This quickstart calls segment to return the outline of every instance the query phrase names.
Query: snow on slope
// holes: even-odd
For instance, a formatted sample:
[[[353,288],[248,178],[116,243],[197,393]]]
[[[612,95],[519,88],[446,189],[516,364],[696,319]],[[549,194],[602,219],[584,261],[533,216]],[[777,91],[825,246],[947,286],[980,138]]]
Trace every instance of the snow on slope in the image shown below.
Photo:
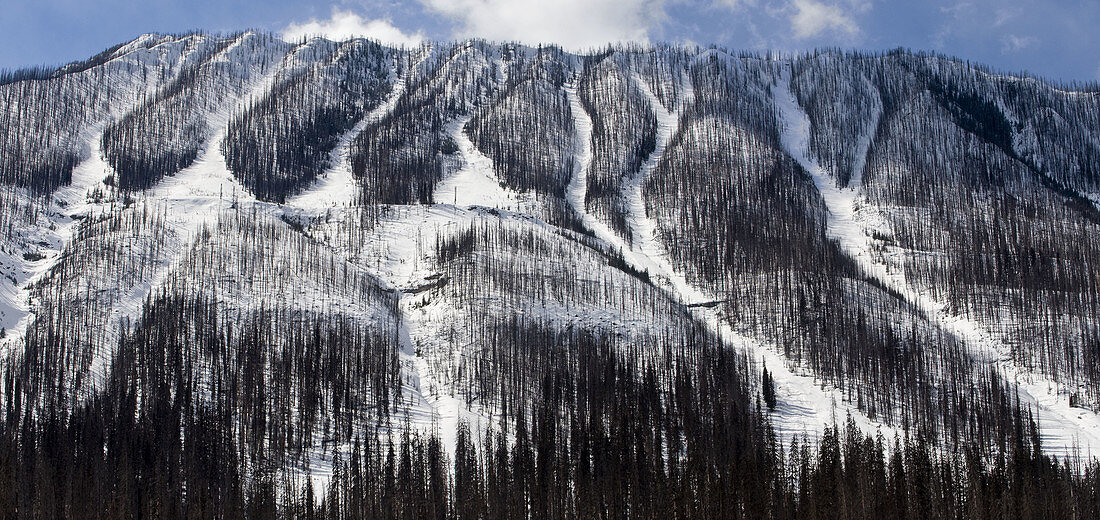
[[[100,136],[107,123],[101,123],[85,131],[91,152],[89,158],[78,164],[73,170],[71,183],[56,190],[50,199],[47,219],[35,231],[39,240],[41,258],[24,264],[25,279],[20,280],[21,285],[15,290],[4,322],[0,324],[9,330],[7,339],[9,346],[19,340],[34,317],[30,300],[30,288],[61,260],[66,245],[72,238],[76,228],[82,220],[104,212],[113,201],[93,196],[93,193],[104,193],[109,191],[103,181],[112,174],[113,170],[103,157],[100,147]]]
[[[344,252],[351,258],[367,268],[399,296],[399,333],[401,345],[401,362],[405,383],[403,391],[408,400],[401,413],[407,414],[412,428],[427,434],[435,429],[448,453],[453,454],[458,423],[465,420],[475,432],[489,424],[488,419],[469,410],[461,400],[452,395],[447,381],[439,380],[429,363],[427,352],[442,348],[447,339],[435,331],[434,324],[456,319],[453,308],[436,305],[429,293],[419,290],[439,276],[433,258],[437,236],[448,233],[485,218],[498,218],[477,210],[465,209],[449,205],[428,205],[389,206],[383,217],[360,244],[358,252]]]
[[[353,140],[369,125],[382,119],[393,111],[398,101],[405,92],[408,79],[431,54],[431,46],[422,51],[420,56],[404,75],[395,77],[391,75],[391,89],[385,100],[370,111],[348,131],[339,138],[337,144],[330,155],[330,165],[313,183],[310,187],[299,194],[288,198],[285,205],[292,208],[316,211],[331,207],[354,206],[358,185],[351,169],[349,148]]]
[[[164,214],[166,227],[173,235],[157,262],[154,276],[132,289],[115,304],[112,317],[108,323],[108,342],[118,334],[122,321],[138,319],[149,293],[160,286],[185,257],[194,237],[204,225],[212,223],[219,213],[235,205],[257,205],[255,198],[241,186],[227,166],[221,148],[231,118],[262,98],[272,88],[280,66],[270,66],[266,72],[254,71],[253,76],[258,78],[245,92],[208,116],[207,124],[212,136],[199,156],[190,166],[166,178],[143,194],[147,204]],[[111,356],[109,352],[102,352],[94,358],[90,372],[94,381],[104,381],[108,370]],[[284,58],[284,65],[291,59],[291,55]]]
[[[437,184],[433,194],[433,200],[438,203],[452,204],[459,207],[482,206],[493,207],[510,211],[520,211],[529,210],[533,202],[531,195],[518,193],[503,186],[496,174],[492,160],[479,151],[465,132],[465,127],[471,117],[463,117],[447,125],[447,133],[458,147],[461,163],[455,172],[447,176]]]
[[[625,184],[629,211],[628,219],[634,238],[634,249],[606,225],[586,210],[585,201],[587,171],[592,159],[591,141],[592,123],[577,94],[575,84],[566,88],[577,129],[575,171],[567,190],[567,199],[576,210],[584,225],[600,239],[621,252],[625,260],[635,268],[646,272],[676,299],[690,306],[695,317],[728,344],[746,353],[751,360],[764,362],[774,378],[779,403],[771,415],[772,424],[783,443],[805,436],[816,439],[827,426],[842,423],[850,415],[864,432],[871,434],[881,431],[888,436],[893,435],[894,429],[870,419],[861,410],[844,400],[843,392],[837,388],[821,388],[812,376],[792,371],[780,354],[735,330],[717,306],[698,305],[716,301],[715,297],[689,283],[684,275],[675,270],[657,236],[657,225],[647,216],[642,191],[645,179],[660,161],[664,151],[679,125],[679,114],[669,113],[642,81],[636,81],[658,116],[658,141],[654,151],[638,173]],[[691,95],[691,89],[685,89],[685,97]]]
[[[14,279],[0,278],[0,325],[7,333],[0,340],[0,354],[4,354],[21,341],[27,327],[34,318],[30,288],[47,274],[61,259],[66,246],[72,239],[77,227],[82,220],[107,211],[115,201],[109,194],[113,191],[103,182],[115,172],[104,158],[100,145],[103,132],[108,125],[131,111],[159,87],[170,83],[190,59],[200,54],[198,45],[191,45],[175,54],[166,44],[177,43],[168,36],[159,37],[161,41],[147,48],[146,44],[154,40],[153,35],[145,35],[113,53],[112,61],[124,59],[131,61],[118,67],[138,65],[155,67],[173,73],[168,76],[147,74],[140,83],[115,87],[112,97],[121,101],[107,105],[107,112],[79,133],[77,140],[87,146],[88,156],[73,168],[71,183],[55,190],[48,198],[45,217],[18,233],[36,242],[36,250],[28,252],[39,256],[13,256],[7,260],[18,265]],[[95,74],[97,69],[90,69],[79,74]],[[33,204],[32,197],[28,192],[27,202]],[[116,67],[109,62],[104,67]]]
[[[1085,409],[1070,407],[1068,394],[1058,383],[1014,363],[1008,349],[979,323],[964,316],[953,315],[947,311],[947,306],[908,282],[900,265],[892,265],[874,253],[872,231],[889,228],[871,206],[863,204],[858,181],[850,188],[838,188],[835,181],[810,154],[809,143],[811,127],[808,117],[798,104],[789,87],[790,71],[787,67],[772,91],[781,125],[781,143],[812,177],[828,208],[827,235],[838,241],[845,252],[856,261],[863,271],[901,294],[930,320],[940,325],[965,343],[972,358],[979,362],[991,364],[1005,381],[1014,382],[1019,392],[1022,404],[1036,409],[1044,450],[1060,456],[1074,455],[1075,449],[1080,448],[1083,455],[1100,454],[1100,415]]]

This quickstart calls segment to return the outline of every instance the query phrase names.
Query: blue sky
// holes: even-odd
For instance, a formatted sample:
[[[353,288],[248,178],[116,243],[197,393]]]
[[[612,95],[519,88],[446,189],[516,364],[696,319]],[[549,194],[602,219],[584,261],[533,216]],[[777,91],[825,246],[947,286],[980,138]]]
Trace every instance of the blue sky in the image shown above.
[[[279,33],[288,38],[317,33],[338,37],[365,35],[393,43],[409,43],[424,39],[450,39],[476,36],[497,40],[550,41],[571,49],[589,48],[611,41],[713,43],[736,49],[792,51],[824,47],[876,50],[904,47],[942,52],[1010,71],[1025,71],[1061,81],[1100,81],[1100,0],[512,0],[341,0],[314,3],[290,0],[14,0],[0,14],[0,69],[39,64],[59,64],[82,58],[146,32],[180,32],[193,29],[224,31],[252,28]]]

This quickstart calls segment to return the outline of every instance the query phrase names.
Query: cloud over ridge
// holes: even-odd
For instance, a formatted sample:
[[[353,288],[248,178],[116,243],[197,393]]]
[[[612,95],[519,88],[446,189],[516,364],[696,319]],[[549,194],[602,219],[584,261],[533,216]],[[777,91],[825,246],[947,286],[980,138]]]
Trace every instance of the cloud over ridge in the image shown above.
[[[335,40],[344,40],[359,37],[374,39],[384,44],[395,45],[414,45],[424,40],[425,36],[422,32],[408,33],[393,25],[391,21],[384,19],[367,19],[353,12],[334,8],[330,18],[326,20],[312,19],[306,22],[290,24],[280,32],[284,40],[292,41],[311,36],[322,36]]]

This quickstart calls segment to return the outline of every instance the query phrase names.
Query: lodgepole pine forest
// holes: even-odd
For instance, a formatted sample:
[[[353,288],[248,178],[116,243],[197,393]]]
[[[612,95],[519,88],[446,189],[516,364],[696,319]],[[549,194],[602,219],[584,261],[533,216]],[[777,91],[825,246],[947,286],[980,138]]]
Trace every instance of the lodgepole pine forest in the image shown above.
[[[474,40],[395,47],[368,40],[284,39],[252,32],[148,34],[71,65],[0,71],[0,518],[614,519],[621,518],[1035,519],[1100,517],[1100,86],[1007,73],[949,56],[905,49],[869,54],[828,49],[786,56],[694,46],[620,44],[576,55],[555,46]]]

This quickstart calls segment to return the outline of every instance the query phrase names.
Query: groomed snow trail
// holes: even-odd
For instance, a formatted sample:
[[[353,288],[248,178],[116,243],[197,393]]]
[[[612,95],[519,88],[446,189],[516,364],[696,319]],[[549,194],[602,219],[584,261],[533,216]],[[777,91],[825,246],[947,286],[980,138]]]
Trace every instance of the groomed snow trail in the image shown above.
[[[392,79],[391,90],[384,101],[372,109],[348,131],[341,135],[330,155],[330,166],[303,192],[287,199],[285,206],[306,211],[319,211],[332,207],[355,206],[358,186],[353,174],[350,159],[350,145],[358,135],[371,124],[380,121],[394,110],[398,101],[405,93],[408,77],[416,72],[420,65],[431,53],[430,47],[423,50],[416,62],[409,67],[405,74]]]
[[[1009,349],[977,322],[966,317],[951,314],[944,303],[936,301],[928,292],[920,290],[907,281],[902,269],[879,260],[873,253],[871,231],[888,228],[869,206],[861,206],[859,182],[850,189],[838,188],[834,179],[809,153],[810,121],[789,89],[790,73],[788,66],[772,91],[781,125],[781,142],[785,149],[812,177],[828,208],[827,235],[838,241],[845,252],[854,259],[864,272],[899,293],[927,317],[964,342],[973,360],[991,365],[1005,381],[1013,382],[1019,391],[1021,403],[1036,410],[1044,450],[1060,456],[1072,456],[1078,447],[1087,458],[1100,453],[1100,416],[1088,410],[1069,406],[1068,393],[1062,392],[1060,384],[1042,375],[1019,366],[1012,359]]]
[[[679,126],[679,114],[669,113],[642,81],[637,81],[658,116],[658,141],[654,151],[639,172],[624,185],[630,213],[628,217],[634,237],[634,249],[606,225],[586,210],[585,201],[587,172],[592,160],[591,139],[592,123],[579,98],[574,84],[566,88],[577,133],[575,139],[575,170],[567,192],[567,199],[577,212],[585,226],[611,247],[620,250],[625,260],[636,269],[647,271],[657,284],[686,305],[713,302],[716,298],[693,285],[671,265],[667,252],[657,237],[657,224],[646,214],[643,191],[645,179],[659,163],[668,144]],[[735,330],[717,306],[692,306],[689,311],[711,331],[731,346],[744,352],[751,360],[763,362],[774,377],[778,403],[771,415],[772,424],[781,442],[786,445],[798,437],[818,438],[825,427],[843,423],[849,414],[865,433],[874,434],[880,431],[889,438],[896,432],[893,428],[870,419],[860,410],[846,401],[842,391],[836,388],[822,388],[811,376],[793,372],[780,354]],[[690,96],[690,89],[685,89],[685,97]]]
[[[512,211],[522,211],[530,202],[530,197],[508,189],[502,186],[496,173],[492,160],[477,149],[466,133],[465,128],[471,117],[464,117],[448,124],[446,132],[457,146],[462,166],[438,183],[433,193],[433,199],[436,203],[449,204],[459,207],[483,206]]]

